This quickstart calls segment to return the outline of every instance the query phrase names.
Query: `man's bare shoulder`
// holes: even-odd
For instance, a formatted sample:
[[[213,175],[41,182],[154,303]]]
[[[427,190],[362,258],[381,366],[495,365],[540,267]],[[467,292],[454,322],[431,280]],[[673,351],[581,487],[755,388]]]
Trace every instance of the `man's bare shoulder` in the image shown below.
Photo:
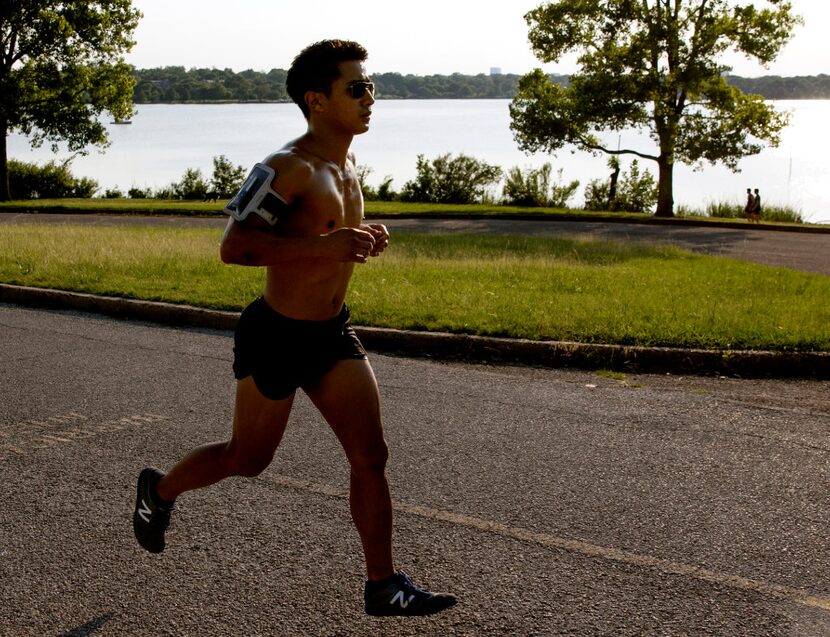
[[[300,195],[308,186],[314,174],[315,170],[313,163],[293,146],[287,145],[266,157],[262,162],[270,167],[276,172],[272,185],[275,191],[286,198]]]

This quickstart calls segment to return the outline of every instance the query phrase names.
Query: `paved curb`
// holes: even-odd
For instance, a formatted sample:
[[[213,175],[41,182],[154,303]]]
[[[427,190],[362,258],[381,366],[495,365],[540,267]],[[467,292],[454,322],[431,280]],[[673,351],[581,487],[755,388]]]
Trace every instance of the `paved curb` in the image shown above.
[[[516,363],[549,367],[572,367],[586,369],[606,369],[632,372],[690,374],[716,374],[746,377],[813,378],[830,379],[830,352],[781,352],[738,350],[709,350],[631,346],[501,338],[356,326],[356,331],[367,349],[387,353],[447,360],[459,360],[482,363]],[[41,308],[92,312],[123,319],[147,321],[170,325],[233,330],[239,317],[239,312],[219,311],[162,302],[150,302],[49,289],[0,284],[0,302]]]

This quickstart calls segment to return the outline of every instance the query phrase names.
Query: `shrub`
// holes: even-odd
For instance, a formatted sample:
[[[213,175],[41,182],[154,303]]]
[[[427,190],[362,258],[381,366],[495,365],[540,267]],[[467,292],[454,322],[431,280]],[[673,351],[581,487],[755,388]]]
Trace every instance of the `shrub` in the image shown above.
[[[636,212],[641,211],[648,211],[657,204],[658,193],[656,181],[648,170],[644,170],[641,175],[638,160],[633,160],[627,174],[623,178],[619,185],[616,200],[616,210]]]
[[[214,167],[210,183],[212,190],[217,193],[220,198],[230,198],[241,188],[247,176],[247,171],[245,167],[240,165],[235,167],[224,155],[212,158]],[[202,198],[207,189],[201,194]]]
[[[378,188],[377,195],[378,200],[383,201],[395,201],[400,198],[399,194],[394,191],[391,186],[393,179],[391,176],[387,176]]]
[[[372,168],[365,165],[359,165],[355,167],[363,196],[365,200],[374,201],[394,201],[399,199],[399,195],[391,188],[391,184],[394,178],[388,175],[376,190],[367,183],[368,176],[372,173]]]
[[[123,192],[119,189],[117,185],[114,187],[105,189],[104,193],[103,193],[102,197],[108,199],[118,199],[123,198]]]
[[[356,170],[358,181],[360,185],[363,197],[366,200],[378,200],[378,193],[367,183],[367,179],[372,171],[371,167],[364,165],[357,165]]]
[[[610,203],[609,184],[604,180],[592,180],[586,186],[584,196],[584,208],[587,210],[601,211],[610,209]]]
[[[545,206],[561,208],[567,207],[567,202],[576,191],[580,183],[577,179],[567,184],[562,184],[562,168],[557,171],[558,178],[554,184],[550,184],[551,163],[546,163],[539,169],[528,168],[524,171],[517,167],[510,169],[507,174],[504,190],[505,203],[520,206],[541,207]]]
[[[739,204],[720,201],[711,201],[706,204],[705,214],[710,217],[732,219],[745,217],[744,206]]]
[[[639,164],[636,159],[631,162],[628,173],[623,174],[616,184],[616,194],[611,197],[611,183],[603,180],[594,180],[588,183],[585,192],[585,209],[592,210],[604,210],[634,212],[643,212],[648,211],[656,204],[658,195],[657,186],[654,178],[648,170],[640,171]],[[618,161],[615,157],[610,159],[609,166],[618,174]]]
[[[148,188],[147,190],[134,186],[128,190],[128,197],[134,199],[145,199],[150,198],[152,194],[152,190]]]
[[[99,187],[97,181],[87,178],[75,178],[70,171],[71,159],[63,162],[50,161],[41,166],[35,163],[31,163],[10,159],[8,163],[9,183],[12,197],[16,199],[61,198],[90,198]]]
[[[446,153],[429,162],[420,154],[417,159],[417,175],[415,179],[406,183],[400,195],[402,200],[412,202],[468,204],[485,200],[487,188],[501,180],[502,169],[462,154],[455,158]]]
[[[803,216],[799,210],[786,205],[763,205],[761,211],[760,218],[766,221],[787,222],[800,224],[804,223]]]
[[[152,192],[152,198],[162,200],[168,200],[177,198],[175,190],[176,184],[171,184],[168,186],[159,188]]]
[[[179,182],[173,185],[173,189],[175,198],[182,199],[202,199],[208,190],[208,186],[203,177],[200,169],[196,169],[188,168]]]

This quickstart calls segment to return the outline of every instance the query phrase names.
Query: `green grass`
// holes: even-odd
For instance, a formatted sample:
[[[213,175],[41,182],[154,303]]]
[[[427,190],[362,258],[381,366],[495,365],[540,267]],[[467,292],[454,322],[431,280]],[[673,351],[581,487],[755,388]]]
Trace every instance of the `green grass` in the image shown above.
[[[438,204],[372,201],[365,201],[365,213],[369,218],[394,217],[485,217],[557,219],[630,220],[656,220],[652,213],[590,211],[571,209],[522,207],[493,204]],[[88,199],[46,199],[0,202],[0,212],[14,212],[166,215],[199,216],[221,216],[225,202],[203,202],[196,200],[121,199],[92,198]],[[676,220],[681,222],[691,220],[714,224],[725,221],[744,221],[742,205],[726,202],[710,202],[704,211],[680,204],[676,205],[676,218],[660,218],[659,222],[670,223]],[[785,206],[765,205],[761,220],[767,223],[804,225],[800,211]]]
[[[80,213],[101,214],[111,213],[122,214],[126,213],[143,214],[221,214],[224,203],[193,201],[195,200],[169,200],[121,198],[117,199],[95,198],[85,198],[81,199],[41,199],[0,202],[0,212]]]
[[[122,199],[93,198],[89,199],[46,199],[0,202],[0,211],[90,213],[181,214],[202,214],[206,215],[221,214],[225,201],[204,203],[197,200]],[[599,214],[576,210],[506,206],[494,204],[438,204],[365,201],[365,213],[376,217],[448,215],[490,216],[501,215],[517,215],[538,217],[555,216],[582,216]],[[651,215],[632,213],[598,213],[611,216],[646,217]]]
[[[526,338],[611,343],[741,349],[830,350],[830,277],[693,254],[674,248],[583,239],[579,240],[532,237],[397,233],[389,250],[382,257],[357,267],[348,299],[356,324]],[[223,265],[217,256],[221,230],[134,227],[124,228],[6,224],[0,226],[0,281],[21,284],[189,304],[220,309],[240,309],[262,291],[263,269]]]

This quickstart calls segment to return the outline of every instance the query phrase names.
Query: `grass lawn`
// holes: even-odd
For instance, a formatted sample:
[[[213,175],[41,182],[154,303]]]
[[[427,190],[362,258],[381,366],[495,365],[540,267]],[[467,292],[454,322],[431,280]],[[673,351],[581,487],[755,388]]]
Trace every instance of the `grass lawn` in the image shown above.
[[[714,348],[830,351],[830,277],[694,254],[680,249],[605,241],[518,236],[494,236],[398,233],[386,254],[364,266],[357,266],[348,300],[356,325],[433,330],[551,340]],[[262,291],[263,269],[223,265],[217,256],[221,230],[136,227],[122,228],[35,224],[0,224],[0,282],[183,303],[219,309],[240,309]]]
[[[656,220],[652,213],[600,212],[571,209],[517,207],[497,204],[445,204],[365,201],[365,213],[369,218],[396,217],[508,217],[562,219],[582,218],[637,221],[642,220]],[[225,202],[203,202],[196,200],[121,199],[92,198],[88,199],[46,199],[0,202],[0,212],[25,212],[91,214],[123,214],[205,216],[221,216]],[[664,223],[704,223],[709,224],[747,222],[742,218],[723,218],[703,216],[696,214],[657,220]],[[783,226],[808,225],[766,220],[764,222]]]

